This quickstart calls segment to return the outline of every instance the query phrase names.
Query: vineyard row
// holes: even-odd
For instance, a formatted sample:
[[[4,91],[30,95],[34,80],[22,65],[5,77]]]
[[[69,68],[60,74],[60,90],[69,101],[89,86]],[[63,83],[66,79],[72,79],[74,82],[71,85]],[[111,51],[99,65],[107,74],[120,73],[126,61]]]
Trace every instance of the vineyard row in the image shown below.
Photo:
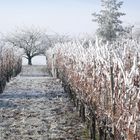
[[[16,49],[12,48],[13,47],[0,46],[0,93],[2,93],[5,87],[7,82],[10,82],[8,81],[12,78],[10,77],[15,77],[16,75],[20,73],[22,65],[22,61],[21,57],[19,53]]]
[[[65,43],[61,43],[57,44],[52,48],[47,51],[48,62],[48,66],[52,73],[62,80],[63,85],[66,91],[70,93],[75,105],[78,108],[83,121],[86,121],[90,130],[91,138],[95,140],[97,136],[104,140],[108,139],[123,140],[140,140],[140,45],[134,40],[124,40],[110,44],[103,44],[100,40],[96,40],[96,42],[94,42],[90,41],[73,41]]]

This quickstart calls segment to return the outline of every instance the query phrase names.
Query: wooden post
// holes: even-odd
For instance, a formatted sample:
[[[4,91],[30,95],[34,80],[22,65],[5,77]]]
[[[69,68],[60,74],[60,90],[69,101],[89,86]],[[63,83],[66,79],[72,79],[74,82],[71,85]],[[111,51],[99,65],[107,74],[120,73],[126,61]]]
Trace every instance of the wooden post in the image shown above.
[[[92,109],[90,109],[91,122],[91,126],[90,130],[91,134],[91,140],[96,140],[96,119],[95,108],[96,110],[95,103]]]
[[[80,113],[79,115],[84,123],[85,121],[85,107],[83,103],[81,101],[80,108],[79,114]]]
[[[103,129],[100,125],[99,130],[99,140],[104,140],[103,137],[104,135],[103,130]]]
[[[111,95],[112,97],[111,98],[112,102],[111,100],[112,108],[112,115],[113,119],[112,122],[113,120],[112,124],[113,122],[112,127],[113,140],[115,140],[115,128],[114,124],[115,118],[115,100],[114,87],[114,81],[113,68],[112,64],[111,63],[110,69],[110,73],[111,87]]]
[[[53,54],[52,59],[52,75],[55,79],[56,77],[56,75],[57,71],[56,73],[55,63],[56,59],[55,61],[55,54]]]
[[[0,93],[2,93],[3,92],[2,87],[2,82],[0,80]]]
[[[91,140],[96,140],[96,121],[95,114],[92,114],[91,121]]]
[[[79,109],[79,99],[77,97],[76,102],[76,108],[78,112]]]

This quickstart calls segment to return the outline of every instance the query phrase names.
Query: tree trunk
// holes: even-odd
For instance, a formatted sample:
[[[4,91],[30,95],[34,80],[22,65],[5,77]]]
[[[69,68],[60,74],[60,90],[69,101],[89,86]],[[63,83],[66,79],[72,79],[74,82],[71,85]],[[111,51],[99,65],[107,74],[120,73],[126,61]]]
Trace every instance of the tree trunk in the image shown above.
[[[30,57],[28,57],[28,65],[32,65],[32,58]]]

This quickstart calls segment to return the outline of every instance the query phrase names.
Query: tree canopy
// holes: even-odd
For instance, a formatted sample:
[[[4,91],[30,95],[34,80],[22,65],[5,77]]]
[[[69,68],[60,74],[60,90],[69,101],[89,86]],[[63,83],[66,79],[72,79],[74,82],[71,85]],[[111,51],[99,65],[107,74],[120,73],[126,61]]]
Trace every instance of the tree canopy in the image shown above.
[[[45,51],[48,46],[48,39],[46,34],[40,30],[38,29],[33,28],[31,29],[21,29],[17,31],[10,35],[11,36],[6,37],[6,41],[14,46],[18,47],[24,50],[24,57],[28,59],[28,64],[31,65],[32,65],[32,61],[31,61],[33,57],[34,57],[41,54],[45,54]]]
[[[124,13],[120,12],[119,11],[119,10],[121,7],[123,3],[122,1],[114,0],[101,0],[101,4],[102,8],[100,12],[98,14],[96,13],[91,14],[95,17],[94,18],[93,21],[98,23],[97,35],[103,39],[103,40],[108,41],[112,41],[116,39],[124,30],[122,26],[122,20],[121,22],[120,17],[125,15]]]

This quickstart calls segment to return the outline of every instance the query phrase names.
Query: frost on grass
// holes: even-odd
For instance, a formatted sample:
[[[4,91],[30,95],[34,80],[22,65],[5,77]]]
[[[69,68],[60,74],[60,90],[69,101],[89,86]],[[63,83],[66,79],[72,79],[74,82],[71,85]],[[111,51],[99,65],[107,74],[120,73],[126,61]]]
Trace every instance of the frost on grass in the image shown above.
[[[28,67],[27,66],[23,68],[22,74],[17,77],[12,79],[10,83],[7,85],[6,89],[2,95],[0,95],[0,140],[27,140],[31,139],[34,140],[61,139],[59,138],[65,139],[72,140],[76,138],[84,139],[83,132],[85,127],[80,122],[78,115],[75,110],[68,97],[67,93],[65,93],[61,85],[59,80],[48,76],[44,77],[40,75],[40,77],[30,76],[24,76],[30,71],[31,76],[33,70],[36,69],[39,71],[33,73],[37,75],[42,73],[44,76],[44,71],[43,67],[32,66]]]

